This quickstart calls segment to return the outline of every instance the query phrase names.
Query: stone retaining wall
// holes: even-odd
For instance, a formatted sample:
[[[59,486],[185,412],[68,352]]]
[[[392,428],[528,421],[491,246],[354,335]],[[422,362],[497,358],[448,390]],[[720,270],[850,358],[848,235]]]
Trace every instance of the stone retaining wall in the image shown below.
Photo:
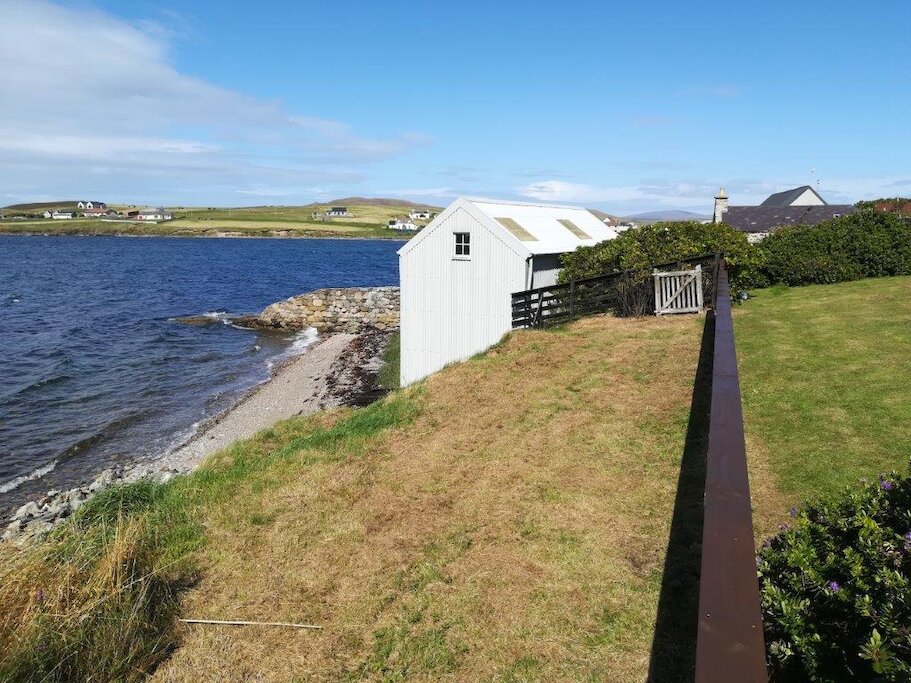
[[[313,327],[321,333],[346,333],[357,334],[368,331],[396,329],[399,325],[399,311],[400,299],[398,287],[368,287],[364,288],[339,288],[323,289],[290,298],[267,307],[254,321],[257,327],[298,331]]]

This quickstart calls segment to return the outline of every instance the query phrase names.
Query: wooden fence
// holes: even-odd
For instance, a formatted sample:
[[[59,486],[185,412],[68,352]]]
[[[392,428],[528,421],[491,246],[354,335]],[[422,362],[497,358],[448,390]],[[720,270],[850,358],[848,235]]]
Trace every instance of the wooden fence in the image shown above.
[[[716,294],[710,418],[707,453],[695,679],[699,683],[719,683],[723,682],[754,683],[767,681],[766,657],[757,573],[740,388],[737,365],[727,268],[722,264],[718,270]]]
[[[530,327],[543,328],[568,322],[582,316],[611,311],[619,315],[644,315],[656,312],[656,298],[649,271],[670,268],[682,269],[687,265],[711,268],[712,278],[702,278],[702,285],[705,291],[699,291],[703,300],[712,300],[714,293],[714,275],[721,258],[716,254],[652,265],[649,269],[617,272],[591,278],[575,280],[569,283],[531,289],[512,294],[512,328]]]

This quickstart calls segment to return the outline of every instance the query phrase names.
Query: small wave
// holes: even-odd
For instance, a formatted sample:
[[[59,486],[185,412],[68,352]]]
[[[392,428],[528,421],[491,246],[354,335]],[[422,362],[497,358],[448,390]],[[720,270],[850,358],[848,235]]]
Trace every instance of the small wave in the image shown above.
[[[297,334],[293,342],[290,347],[293,353],[299,353],[303,351],[317,340],[318,336],[318,329],[311,327]]]
[[[20,396],[32,391],[72,379],[72,375],[61,374],[63,375],[56,375],[35,381],[13,392],[13,396]]]
[[[202,317],[220,321],[226,325],[230,324],[231,322],[230,314],[225,311],[213,311],[209,312],[202,313]]]
[[[14,478],[0,485],[0,494],[6,493],[17,488],[22,484],[42,477],[54,470],[57,464],[56,459],[50,463],[35,469],[31,473]]]

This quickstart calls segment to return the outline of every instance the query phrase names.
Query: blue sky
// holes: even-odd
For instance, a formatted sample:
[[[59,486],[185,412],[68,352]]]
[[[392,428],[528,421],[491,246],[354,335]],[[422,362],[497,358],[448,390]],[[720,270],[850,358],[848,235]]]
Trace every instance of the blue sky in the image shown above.
[[[674,207],[708,213],[715,190],[724,183],[735,204],[752,204],[774,191],[815,181],[830,203],[911,193],[911,40],[911,3],[887,0],[868,7],[849,2],[688,3],[670,2],[394,2],[84,1],[0,0],[0,98],[0,202],[86,197],[115,202],[203,205],[298,204],[352,195],[396,196],[443,205],[459,194],[577,203],[619,213]]]

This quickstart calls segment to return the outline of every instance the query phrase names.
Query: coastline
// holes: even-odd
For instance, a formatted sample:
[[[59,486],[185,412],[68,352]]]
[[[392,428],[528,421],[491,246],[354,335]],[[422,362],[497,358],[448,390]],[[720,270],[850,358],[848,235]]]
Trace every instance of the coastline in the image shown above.
[[[253,235],[230,233],[208,234],[156,233],[117,233],[95,232],[31,232],[5,231],[0,228],[0,236],[25,237],[106,237],[129,238],[169,238],[192,239],[238,239],[289,240],[314,239],[388,241],[396,241],[407,242],[416,232],[400,236],[396,235],[385,236],[351,235],[332,233],[324,235],[310,234],[282,235]]]
[[[377,386],[377,374],[382,364],[382,355],[393,331],[356,334],[332,334],[318,340],[303,352],[277,365],[269,379],[254,387],[233,406],[203,425],[183,443],[159,455],[119,468],[105,469],[92,480],[66,490],[51,490],[41,499],[24,504],[8,519],[0,540],[22,543],[42,536],[68,517],[95,494],[111,486],[146,480],[163,483],[174,477],[191,473],[211,454],[247,438],[283,419],[344,405],[366,405],[386,393]]]

